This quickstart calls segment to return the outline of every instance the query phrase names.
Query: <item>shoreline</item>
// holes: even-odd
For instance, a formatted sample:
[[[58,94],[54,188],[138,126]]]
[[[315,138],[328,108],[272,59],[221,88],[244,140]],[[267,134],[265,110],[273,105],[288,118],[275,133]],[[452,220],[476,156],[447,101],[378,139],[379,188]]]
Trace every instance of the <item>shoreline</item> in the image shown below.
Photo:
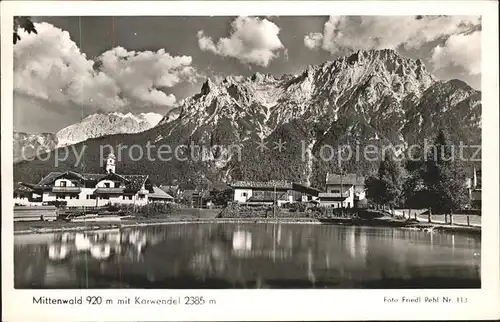
[[[481,227],[476,226],[454,225],[435,223],[427,223],[403,220],[399,220],[389,217],[368,220],[358,219],[337,218],[327,219],[303,218],[257,218],[163,218],[131,220],[126,219],[120,222],[77,222],[79,223],[61,221],[43,222],[38,221],[32,222],[14,222],[14,235],[39,234],[65,232],[95,231],[100,230],[129,228],[151,226],[156,226],[178,224],[246,224],[308,224],[348,226],[369,227],[394,228],[431,232],[458,233],[464,233],[479,236],[481,235]]]

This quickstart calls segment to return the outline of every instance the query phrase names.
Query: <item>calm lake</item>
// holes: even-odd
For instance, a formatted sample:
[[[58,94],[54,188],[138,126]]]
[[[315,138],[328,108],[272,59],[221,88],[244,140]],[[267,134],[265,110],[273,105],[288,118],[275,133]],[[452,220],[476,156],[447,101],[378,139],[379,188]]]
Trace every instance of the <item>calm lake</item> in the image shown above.
[[[173,224],[90,232],[27,235],[16,235],[14,240],[15,288],[480,288],[481,241],[479,237],[460,234],[435,233],[391,228],[295,224]]]

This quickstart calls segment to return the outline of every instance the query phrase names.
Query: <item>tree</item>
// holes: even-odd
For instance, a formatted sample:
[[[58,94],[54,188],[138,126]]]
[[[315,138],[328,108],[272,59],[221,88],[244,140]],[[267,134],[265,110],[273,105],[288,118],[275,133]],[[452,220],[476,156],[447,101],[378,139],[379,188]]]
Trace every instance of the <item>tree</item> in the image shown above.
[[[210,191],[210,197],[214,204],[217,205],[223,206],[227,206],[228,202],[232,200],[233,192],[234,191],[230,188],[227,188],[223,189],[214,189]]]
[[[427,153],[427,157],[422,175],[423,181],[426,187],[428,196],[427,201],[427,206],[435,213],[449,214],[452,223],[452,212],[462,207],[467,201],[467,192],[465,184],[465,174],[459,160],[456,160],[452,147],[444,131],[440,130],[437,135],[434,143]]]
[[[427,199],[427,192],[422,179],[422,174],[424,169],[425,163],[424,163],[421,151],[417,152],[414,151],[410,158],[405,163],[405,179],[402,188],[402,198],[405,206],[409,208],[408,218],[411,218],[411,213],[412,209],[421,209],[426,207]]]
[[[22,29],[29,34],[33,33],[37,34],[37,31],[30,17],[22,16],[16,16],[18,17],[14,17],[13,34],[13,43],[16,44],[21,38],[18,33],[20,28],[21,29]]]
[[[376,203],[384,206],[389,205],[392,209],[400,203],[402,192],[402,172],[399,163],[393,160],[394,159],[390,156],[380,162],[379,168],[377,176],[372,176],[368,178],[366,183],[367,191],[367,196]]]

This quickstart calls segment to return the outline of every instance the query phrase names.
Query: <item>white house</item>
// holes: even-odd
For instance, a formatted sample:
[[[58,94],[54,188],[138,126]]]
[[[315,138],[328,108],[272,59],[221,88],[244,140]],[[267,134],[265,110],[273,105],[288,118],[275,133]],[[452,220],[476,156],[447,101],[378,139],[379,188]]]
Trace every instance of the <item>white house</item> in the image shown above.
[[[293,198],[290,192],[292,188],[292,184],[287,182],[275,181],[266,182],[244,181],[237,181],[231,185],[234,191],[234,201],[241,203],[264,204],[272,205],[276,202],[278,206],[288,202],[292,202]]]
[[[122,175],[115,173],[115,160],[114,155],[110,154],[106,163],[106,173],[79,173],[71,171],[61,172],[52,172],[45,176],[38,184],[24,184],[40,195],[43,203],[57,200],[66,201],[68,207],[99,206],[103,206],[109,204],[120,204],[143,205],[148,204],[148,196],[153,191],[153,187],[148,179],[148,175]]]
[[[326,192],[319,194],[320,204],[322,206],[340,208],[340,207],[347,208],[357,207],[358,202],[366,198],[365,191],[365,178],[352,173],[344,174],[332,174],[328,173],[326,177]]]
[[[315,200],[319,194],[319,190],[314,188],[296,183],[281,181],[255,182],[254,181],[237,181],[230,185],[234,191],[234,196],[233,200],[240,203],[255,204],[266,204],[271,205],[275,203],[279,206],[281,206],[286,203],[303,202]]]

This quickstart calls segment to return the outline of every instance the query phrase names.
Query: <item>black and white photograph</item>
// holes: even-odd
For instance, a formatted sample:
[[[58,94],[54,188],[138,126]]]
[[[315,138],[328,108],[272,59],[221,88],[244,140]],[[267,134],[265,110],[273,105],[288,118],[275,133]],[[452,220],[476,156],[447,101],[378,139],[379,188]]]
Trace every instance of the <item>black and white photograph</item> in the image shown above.
[[[323,14],[227,15],[170,15],[165,10],[157,15],[12,15],[12,144],[2,129],[2,140],[12,145],[10,194],[2,194],[2,204],[9,198],[11,213],[1,216],[12,223],[13,272],[11,278],[15,290],[213,290],[217,289],[358,290],[481,290],[484,286],[484,218],[499,216],[483,206],[486,199],[498,200],[498,191],[488,191],[485,182],[493,172],[481,162],[490,153],[484,142],[483,113],[499,106],[483,103],[484,43],[483,16],[474,14],[419,14],[391,15],[343,14],[319,10]],[[468,298],[435,296],[383,296],[379,303],[421,303],[466,302]],[[217,297],[192,297],[193,304],[219,305]],[[110,304],[150,304],[149,299],[133,297]],[[52,300],[44,293],[36,293],[32,305],[47,304]],[[2,174],[8,163],[2,159]]]
[[[480,288],[481,238],[481,18],[464,16],[188,17],[14,17],[18,27],[14,39],[14,229],[15,286],[21,288]],[[162,41],[159,31],[170,36]]]

